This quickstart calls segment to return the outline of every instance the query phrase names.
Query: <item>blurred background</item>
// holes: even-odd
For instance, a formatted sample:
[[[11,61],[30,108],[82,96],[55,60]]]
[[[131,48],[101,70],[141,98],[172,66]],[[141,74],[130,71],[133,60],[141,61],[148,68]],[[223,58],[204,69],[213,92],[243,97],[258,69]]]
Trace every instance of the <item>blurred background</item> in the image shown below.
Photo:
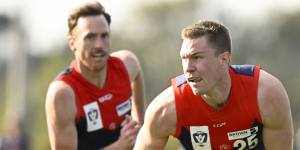
[[[129,49],[136,53],[140,60],[143,68],[146,83],[147,105],[164,89],[170,85],[170,79],[182,73],[181,64],[179,54],[181,43],[180,33],[182,28],[201,19],[211,19],[221,21],[230,29],[233,43],[233,64],[257,64],[280,79],[287,90],[290,100],[294,122],[295,134],[300,126],[300,94],[299,90],[300,80],[300,0],[263,0],[248,0],[244,1],[236,0],[228,0],[224,1],[210,0],[100,0],[112,17],[112,23],[111,27],[113,44],[111,50]],[[0,138],[0,147],[10,150],[14,149],[17,144],[22,145],[23,149],[42,150],[50,149],[46,124],[44,104],[47,88],[52,79],[69,64],[73,56],[67,45],[66,39],[67,33],[67,19],[70,9],[85,0],[64,1],[56,0],[28,0],[24,1],[14,0],[0,0]],[[178,149],[178,142],[172,138],[165,149]]]

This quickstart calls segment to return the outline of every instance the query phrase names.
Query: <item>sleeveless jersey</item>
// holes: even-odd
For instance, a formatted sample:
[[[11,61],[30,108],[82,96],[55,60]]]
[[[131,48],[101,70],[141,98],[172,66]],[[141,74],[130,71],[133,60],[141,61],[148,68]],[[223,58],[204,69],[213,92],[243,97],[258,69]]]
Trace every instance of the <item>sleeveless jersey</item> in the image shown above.
[[[68,68],[59,75],[56,79],[63,81],[72,87],[76,97],[77,114],[75,119],[78,137],[78,149],[89,150],[99,149],[113,143],[113,142],[117,140],[120,134],[120,130],[126,114],[130,114],[131,106],[131,97],[132,93],[131,89],[129,76],[124,64],[121,60],[115,57],[109,57],[107,61],[107,78],[103,88],[99,88],[88,81],[79,73],[74,60]]]
[[[184,75],[179,76],[171,80],[174,91],[177,119],[177,125],[176,132],[174,136],[178,138],[184,148],[190,150],[194,149],[207,150],[248,150],[257,149],[261,150],[264,149],[262,138],[262,122],[258,105],[257,94],[258,96],[258,81],[260,68],[252,65],[232,65],[229,70],[229,72],[231,79],[231,88],[229,96],[223,107],[217,110],[211,107],[199,96],[194,95],[191,88],[186,81]]]

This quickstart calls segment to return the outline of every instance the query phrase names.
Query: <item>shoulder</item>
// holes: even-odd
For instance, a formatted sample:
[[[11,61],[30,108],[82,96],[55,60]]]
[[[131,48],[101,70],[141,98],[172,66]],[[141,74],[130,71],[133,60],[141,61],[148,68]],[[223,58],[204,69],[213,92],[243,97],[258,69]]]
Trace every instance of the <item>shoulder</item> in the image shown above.
[[[146,111],[145,118],[145,126],[149,126],[148,127],[151,133],[155,134],[158,136],[163,137],[175,134],[176,128],[176,108],[174,99],[173,88],[169,87],[156,97],[150,104]]]
[[[76,111],[75,93],[74,92],[72,88],[69,85],[62,81],[54,81],[49,86],[46,98],[46,109],[47,115],[51,116],[64,117],[75,117]]]
[[[129,50],[121,50],[111,53],[111,56],[117,57],[121,59],[122,60],[129,60],[133,61],[137,60],[137,58],[135,54]]]
[[[55,81],[51,83],[48,89],[47,98],[48,96],[51,97],[55,97],[53,98],[60,97],[75,97],[75,95],[73,89],[68,84],[63,81]]]
[[[140,69],[140,64],[138,59],[136,55],[132,52],[128,50],[121,50],[119,51],[118,51],[111,53],[111,56],[119,58],[124,64],[129,74],[131,80],[133,80],[138,73],[139,73]]]
[[[269,124],[271,123],[275,125],[276,123],[280,124],[280,122],[285,121],[287,121],[283,119],[288,119],[286,116],[290,109],[289,103],[289,99],[286,91],[284,87],[279,79],[263,70],[261,70],[260,73],[259,77],[258,92],[258,102],[260,111],[262,118],[263,123],[265,124]]]

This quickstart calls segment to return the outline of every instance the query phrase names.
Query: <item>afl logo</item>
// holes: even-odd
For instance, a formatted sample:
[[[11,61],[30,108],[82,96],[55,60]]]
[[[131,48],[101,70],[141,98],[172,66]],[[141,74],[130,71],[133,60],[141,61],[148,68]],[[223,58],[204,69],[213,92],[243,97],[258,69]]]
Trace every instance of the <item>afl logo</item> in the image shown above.
[[[203,147],[206,142],[207,144],[207,140],[208,136],[207,133],[205,133],[201,131],[198,131],[191,136],[193,136],[193,140],[198,144],[199,144],[199,146]]]
[[[90,109],[88,112],[88,119],[94,124],[96,124],[96,121],[98,117],[98,114],[97,109]]]
[[[97,103],[97,101],[90,103],[83,106],[84,111],[85,113],[87,125],[87,131],[90,132],[97,130],[102,128],[103,126],[101,115],[99,107]]]
[[[210,150],[212,149],[211,146],[209,131],[209,130],[208,126],[190,126],[190,132],[191,140],[193,148],[193,149],[198,150]]]

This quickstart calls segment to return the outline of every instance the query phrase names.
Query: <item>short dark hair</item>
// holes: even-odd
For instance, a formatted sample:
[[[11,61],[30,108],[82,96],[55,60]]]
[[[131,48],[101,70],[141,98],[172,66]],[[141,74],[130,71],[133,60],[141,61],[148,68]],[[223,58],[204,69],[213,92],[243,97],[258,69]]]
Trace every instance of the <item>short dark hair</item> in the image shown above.
[[[107,12],[106,13],[104,8],[99,2],[95,1],[91,1],[93,2],[88,2],[78,6],[72,10],[68,18],[68,20],[69,34],[71,35],[73,30],[77,25],[78,19],[81,17],[90,16],[101,15],[103,14],[108,24],[110,25],[111,21],[111,18],[110,16]]]
[[[201,20],[196,23],[193,24],[186,27],[182,30],[181,36],[184,40],[186,38],[191,39],[200,38],[198,37],[206,36],[207,41],[216,49],[216,54],[220,54],[227,51],[230,53],[231,53],[231,38],[229,32],[229,30],[222,24],[216,21],[208,21],[204,20],[204,21]]]

